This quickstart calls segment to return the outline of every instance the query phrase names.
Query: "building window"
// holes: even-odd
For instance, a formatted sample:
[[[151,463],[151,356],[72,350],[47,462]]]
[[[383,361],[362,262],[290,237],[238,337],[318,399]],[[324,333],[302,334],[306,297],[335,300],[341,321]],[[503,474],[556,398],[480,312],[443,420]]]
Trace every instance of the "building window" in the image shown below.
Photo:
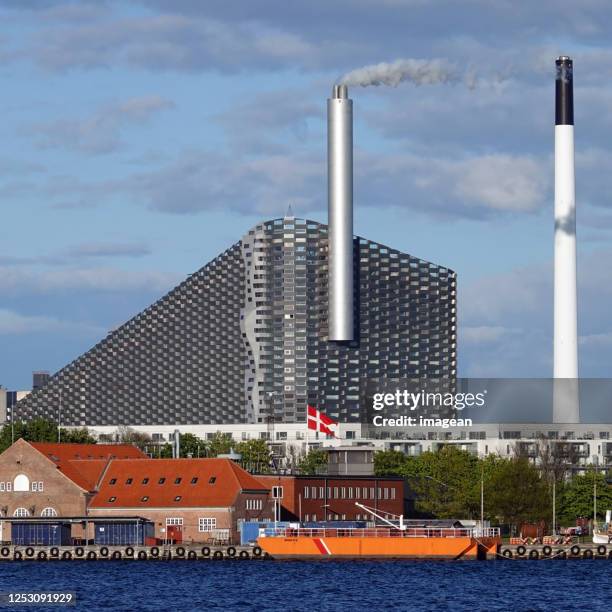
[[[27,517],[29,516],[29,512],[26,508],[20,507],[14,511],[13,516],[16,517]]]
[[[27,476],[23,474],[20,474],[15,477],[13,484],[13,489],[15,492],[24,491],[30,491],[30,482]]]
[[[183,518],[181,517],[167,517],[166,520],[166,526],[182,526],[183,524]]]
[[[315,522],[317,521],[317,516],[318,515],[314,514],[312,516],[312,521]]]
[[[338,499],[339,495],[339,489],[338,487],[334,487],[334,496],[333,494],[334,499]]]
[[[304,489],[304,499],[309,499],[309,487],[306,486]]]
[[[341,487],[341,499],[346,499],[346,487]]]
[[[305,514],[305,515],[304,519],[307,524],[309,521],[310,516],[309,514]]]
[[[348,497],[349,499],[353,499],[353,487],[348,487]]]
[[[211,476],[209,480],[209,484],[215,484],[216,480],[216,477],[215,476]]]
[[[115,485],[117,481],[117,479],[116,478],[112,478],[111,480],[110,478],[109,485]]]
[[[362,492],[362,496],[364,500],[367,500],[368,498],[368,489],[367,487],[363,487]]]
[[[148,476],[147,478],[146,476],[144,479],[143,477],[142,484],[144,485],[148,484],[149,480]]]
[[[38,490],[38,482],[34,481],[32,481],[31,486],[31,488],[33,492],[37,492]]]
[[[41,492],[44,490],[43,483],[44,482],[40,481],[38,483],[38,491]]]
[[[313,499],[317,499],[317,488],[314,486],[312,486],[311,489],[311,498]]]
[[[5,482],[0,482],[0,492],[6,491],[5,490]]]
[[[133,483],[133,479],[132,478],[128,478],[126,481],[126,485],[131,485]]]
[[[397,489],[393,488],[391,490],[391,499],[395,500],[396,498],[396,490]]]
[[[159,479],[158,484],[164,484],[166,479],[164,478],[166,477],[162,477],[160,478]]]
[[[385,500],[389,499],[389,489],[390,488],[386,487],[384,489],[384,498]]]
[[[199,518],[198,523],[198,528],[199,532],[210,532],[216,529],[216,518],[212,517],[202,517],[204,518]]]
[[[325,496],[324,487],[320,487],[319,490],[319,497],[320,499],[324,499]]]
[[[12,490],[12,484],[11,482],[7,482],[6,485],[6,491],[9,492]]]
[[[174,484],[180,484],[182,480],[182,478],[181,477],[177,477],[174,482]]]
[[[273,486],[272,489],[272,497],[275,499],[282,499],[283,497],[283,487],[281,486]]]
[[[54,517],[58,516],[58,514],[56,510],[52,507],[47,507],[43,509],[41,513],[41,517]]]
[[[117,498],[115,497],[117,496],[111,496],[108,500],[109,503],[111,503],[115,502]]]
[[[262,510],[263,506],[263,503],[261,499],[247,499],[246,502],[246,509],[249,510]]]
[[[198,482],[198,478],[197,477],[193,477],[191,480],[191,484],[196,484]]]

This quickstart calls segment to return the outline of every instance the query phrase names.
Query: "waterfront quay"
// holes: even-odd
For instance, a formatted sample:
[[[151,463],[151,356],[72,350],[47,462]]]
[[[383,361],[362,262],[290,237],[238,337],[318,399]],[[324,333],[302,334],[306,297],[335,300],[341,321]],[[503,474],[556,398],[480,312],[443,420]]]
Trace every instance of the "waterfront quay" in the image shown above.
[[[133,560],[142,561],[189,560],[257,560],[270,559],[269,555],[257,546],[206,546],[183,545],[137,546],[128,545],[122,546],[113,545],[107,546],[37,546],[5,545],[0,548],[0,561],[75,561]]]

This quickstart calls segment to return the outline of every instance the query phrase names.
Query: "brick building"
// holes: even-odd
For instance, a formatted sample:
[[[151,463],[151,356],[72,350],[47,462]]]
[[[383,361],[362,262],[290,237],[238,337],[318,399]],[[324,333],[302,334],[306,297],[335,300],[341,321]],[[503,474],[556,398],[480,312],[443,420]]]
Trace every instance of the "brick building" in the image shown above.
[[[373,509],[382,516],[400,515],[404,513],[404,480],[400,477],[346,476],[288,476],[258,475],[257,479],[270,489],[273,497],[280,500],[281,510],[281,519],[288,520],[314,521],[335,520],[373,520],[372,515],[358,506],[356,502]]]
[[[238,524],[241,520],[264,521],[273,519],[273,507],[268,487],[254,478],[230,459],[176,459],[116,460],[111,463],[105,473],[97,493],[89,505],[89,517],[135,515],[144,517],[155,522],[155,536],[161,539],[189,543],[193,542],[228,541],[234,543],[238,541]]]
[[[35,443],[19,439],[0,455],[0,518],[20,517],[85,516],[89,502],[95,493],[99,480],[108,464],[115,458],[130,458],[134,460],[147,456],[131,445],[106,445]],[[10,540],[10,525],[0,519],[0,542]],[[81,525],[73,527],[73,537],[83,537]]]

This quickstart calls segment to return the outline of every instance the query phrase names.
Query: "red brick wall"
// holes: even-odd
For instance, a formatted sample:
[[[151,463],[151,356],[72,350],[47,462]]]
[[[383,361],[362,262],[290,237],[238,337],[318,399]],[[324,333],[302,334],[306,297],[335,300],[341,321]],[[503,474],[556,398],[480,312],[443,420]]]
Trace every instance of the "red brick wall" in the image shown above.
[[[265,485],[271,487],[279,484],[284,487],[282,504],[288,517],[299,519],[301,505],[301,518],[304,522],[308,516],[308,520],[336,520],[336,514],[342,520],[372,519],[371,515],[364,510],[356,506],[354,502],[359,502],[366,506],[376,509],[381,515],[390,514],[398,515],[403,514],[404,480],[380,478],[346,477],[315,477],[273,476],[256,476]],[[316,487],[316,500],[312,496],[312,487]],[[363,488],[367,488],[367,499],[363,495]],[[370,495],[374,487],[374,500]],[[355,494],[358,486],[360,494]],[[323,496],[319,495],[323,487]],[[338,497],[334,497],[337,488]],[[353,494],[350,499],[350,487]],[[308,493],[304,492],[308,486]],[[393,499],[392,489],[395,494]],[[344,487],[344,499],[342,496]],[[384,497],[387,490],[387,498]]]
[[[12,484],[19,473],[27,476],[30,482],[30,488],[29,492],[0,491],[0,508],[6,506],[6,517],[12,517],[15,510],[20,507],[26,508],[32,516],[39,516],[44,508],[51,507],[55,509],[60,516],[84,516],[86,512],[86,493],[59,471],[56,466],[28,444],[21,439],[0,455],[0,482]],[[10,540],[10,524],[3,523],[1,539],[5,541]],[[31,481],[43,482],[43,492],[31,491]],[[83,528],[79,525],[73,527],[73,537],[83,537]]]

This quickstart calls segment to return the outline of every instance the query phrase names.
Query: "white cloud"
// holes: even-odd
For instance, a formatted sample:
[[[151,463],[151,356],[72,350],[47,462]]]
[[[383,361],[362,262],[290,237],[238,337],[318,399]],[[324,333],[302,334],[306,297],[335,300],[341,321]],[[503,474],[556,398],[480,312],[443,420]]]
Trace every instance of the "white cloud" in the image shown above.
[[[93,335],[101,335],[105,330],[97,325],[79,322],[71,322],[48,316],[26,315],[15,312],[5,309],[0,309],[0,335],[20,335],[47,332],[76,333],[85,333]]]

